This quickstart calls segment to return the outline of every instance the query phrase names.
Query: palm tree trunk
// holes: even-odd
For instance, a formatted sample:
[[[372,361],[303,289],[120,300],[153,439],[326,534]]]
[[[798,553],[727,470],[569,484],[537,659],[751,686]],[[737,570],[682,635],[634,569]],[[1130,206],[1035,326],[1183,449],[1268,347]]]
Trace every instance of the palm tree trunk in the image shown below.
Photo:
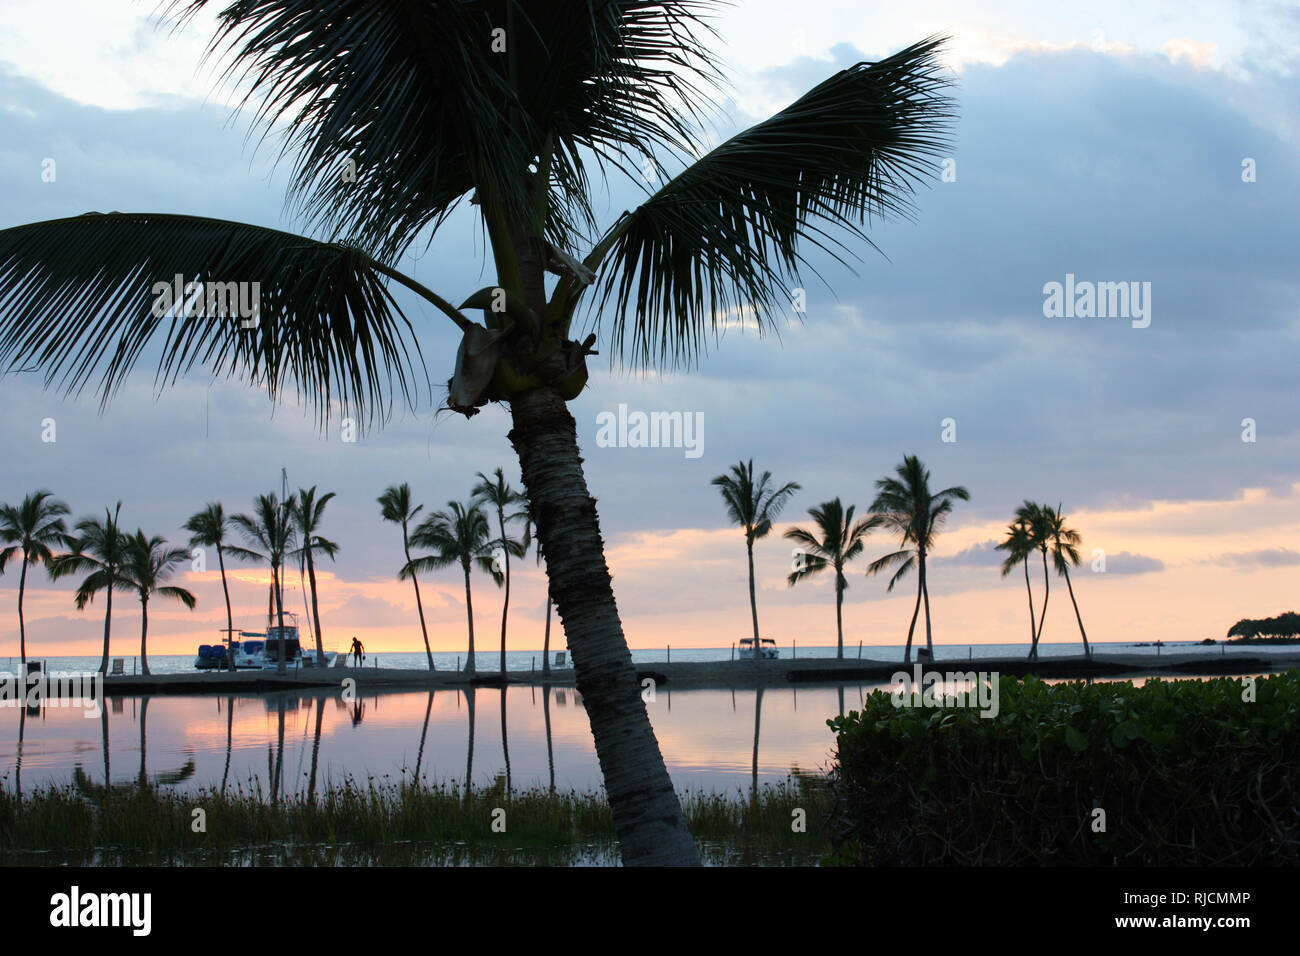
[[[918,590],[916,603],[914,607],[914,611],[909,628],[905,650],[904,664],[910,663],[910,654],[913,641],[913,637],[921,606],[922,596],[922,587],[918,576]]]
[[[141,653],[141,672],[142,676],[150,676],[150,672],[147,657],[147,598],[142,596],[141,604],[142,608]]]
[[[308,800],[312,802],[315,796],[320,743],[321,741],[324,705],[324,697],[313,698],[316,710],[310,773]]]
[[[756,664],[761,663],[760,641],[756,607],[755,578],[753,556],[753,544],[747,535],[748,570],[749,574],[749,590],[753,629],[754,651],[754,660]]]
[[[550,675],[549,648],[549,637],[551,625],[551,618],[552,602],[548,592],[546,611],[546,621],[544,637],[543,667],[542,669],[543,675]]]
[[[144,696],[141,701],[140,724],[140,766],[138,784],[142,790],[147,786],[147,768],[146,764],[147,744],[147,709],[150,697]]]
[[[233,655],[230,649],[230,645],[233,641],[234,630],[233,625],[233,616],[226,574],[224,567],[224,560],[222,547],[219,543],[217,547],[219,564],[228,619],[227,638],[227,661],[228,669],[235,670]]]
[[[412,572],[412,579],[417,600],[417,610],[419,615],[429,668],[432,672],[435,668],[431,652],[421,598],[418,586],[418,580],[414,572]],[[406,521],[402,523],[404,552],[409,566],[411,559],[409,549],[409,544]]]
[[[20,586],[18,594],[18,614],[20,626],[20,646],[21,674],[24,680],[26,676],[25,629],[23,603],[25,588],[25,580],[27,568],[27,556],[24,552],[23,562],[20,575]]]
[[[465,789],[464,798],[467,806],[471,798],[472,786],[472,770],[474,746],[475,702],[475,691],[473,686],[468,686],[465,691],[467,701],[468,723],[467,768],[465,778]]]
[[[1080,613],[1073,592],[1067,568],[1064,572],[1065,578],[1076,616],[1078,622],[1085,651],[1085,654],[1089,654],[1089,646],[1085,631],[1082,622]]]
[[[920,570],[921,588],[924,598],[926,629],[927,649],[930,662],[933,663],[934,659],[930,606],[928,595],[928,585],[924,553],[922,552],[920,559]]]
[[[1035,646],[1036,630],[1036,617],[1033,606],[1032,593],[1028,569],[1028,560],[1023,561],[1030,613],[1031,635],[1031,649]]]
[[[233,746],[233,716],[234,696],[227,696],[227,743],[226,754],[221,791],[224,795],[227,785]]]
[[[1038,628],[1033,641],[1030,654],[1030,659],[1036,659],[1038,655],[1037,650],[1038,644],[1041,638],[1050,591],[1050,580],[1048,572],[1046,550],[1042,550],[1045,583],[1044,600],[1041,611]]]
[[[648,717],[621,624],[604,555],[597,513],[583,474],[573,418],[557,390],[540,387],[511,399],[513,427],[508,435],[520,459],[523,481],[537,520],[538,539],[545,554],[550,591],[566,633],[578,689],[583,698],[626,865],[699,865],[699,857]]]
[[[277,673],[282,674],[286,673],[284,619],[283,598],[279,567],[273,567],[273,582],[278,621],[278,658]],[[283,720],[283,713],[281,713],[281,723]]]
[[[465,583],[468,626],[468,649],[465,673],[472,674],[476,673],[474,635],[470,577],[470,566],[468,560],[462,560]]]
[[[318,607],[317,587],[314,572],[314,562],[310,546],[306,552],[309,585],[311,589],[312,609],[312,615],[314,624],[317,659],[317,666],[321,667],[325,666],[325,659],[322,632]]]
[[[107,589],[106,606],[102,657],[99,671],[107,676],[109,659],[112,598],[114,581],[110,575],[109,585]]]
[[[550,684],[543,684],[543,706],[548,760],[549,780],[549,791],[554,794],[555,788],[555,776],[549,703]]]
[[[842,660],[843,656],[842,613],[842,590],[840,578],[841,574],[840,569],[836,568],[837,581],[836,582],[836,607],[837,629],[837,659]]]
[[[508,746],[507,725],[507,695],[508,687],[502,685],[500,689],[501,701],[501,727],[504,759],[505,765],[506,797],[509,798],[512,784],[511,769]]]
[[[507,546],[504,525],[504,513],[502,509],[498,508],[499,525],[501,536],[502,547],[505,554],[505,588],[502,617],[501,633],[500,669],[502,678],[506,678],[506,648],[507,618],[510,594],[510,573],[509,550]]]
[[[420,783],[420,773],[431,712],[435,691],[430,689],[428,698],[420,743],[417,753],[417,760],[413,776],[413,784],[418,787]]]

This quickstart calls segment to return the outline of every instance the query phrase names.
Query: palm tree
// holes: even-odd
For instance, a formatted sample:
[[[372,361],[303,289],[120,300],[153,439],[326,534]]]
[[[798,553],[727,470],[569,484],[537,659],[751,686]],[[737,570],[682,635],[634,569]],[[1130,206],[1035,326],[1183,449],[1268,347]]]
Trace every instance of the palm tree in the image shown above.
[[[898,566],[888,584],[888,591],[915,565],[918,570],[918,596],[908,633],[904,662],[909,662],[913,636],[922,601],[925,606],[927,652],[933,661],[932,631],[927,578],[927,556],[931,550],[938,531],[952,510],[954,500],[969,501],[969,493],[964,487],[955,486],[933,494],[929,487],[930,473],[916,455],[911,455],[895,468],[896,477],[887,476],[876,482],[877,494],[871,508],[879,523],[900,535],[902,548],[873,562],[868,568],[869,575]]]
[[[20,506],[0,505],[0,542],[9,546],[0,551],[0,575],[11,560],[20,555],[22,560],[18,596],[18,614],[20,629],[20,649],[21,673],[26,674],[25,629],[23,606],[28,565],[42,564],[49,573],[54,557],[51,546],[66,546],[67,530],[63,517],[69,514],[69,507],[61,501],[53,498],[53,492],[39,490],[25,496]]]
[[[50,567],[51,575],[55,580],[74,573],[88,573],[76,591],[76,607],[82,611],[100,590],[106,593],[106,607],[102,656],[99,671],[108,674],[113,591],[135,591],[129,573],[131,536],[123,532],[119,523],[121,504],[120,500],[111,514],[106,510],[103,522],[95,518],[83,518],[75,524],[73,537],[69,541],[72,550],[55,558]]]
[[[272,571],[271,596],[278,623],[278,659],[277,673],[284,674],[286,669],[284,635],[284,616],[282,571],[285,557],[293,543],[293,525],[292,516],[295,506],[293,495],[282,504],[274,493],[256,496],[252,514],[239,514],[232,516],[231,520],[248,542],[259,550],[244,548],[231,548],[243,558],[268,562]]]
[[[226,541],[230,528],[230,523],[220,502],[209,502],[203,510],[192,515],[183,526],[184,530],[191,532],[189,547],[215,548],[217,555],[227,613],[228,625],[226,631],[228,645],[234,639],[233,616],[224,561],[226,553],[239,558],[243,550],[228,545]],[[233,656],[228,654],[227,660],[230,668],[234,668]]]
[[[175,569],[189,557],[185,548],[167,548],[165,539],[159,536],[147,537],[141,529],[128,542],[129,559],[126,568],[131,583],[138,593],[142,611],[141,650],[141,673],[147,677],[150,673],[147,657],[148,603],[152,595],[156,594],[176,600],[191,610],[196,606],[196,596],[187,589],[163,584]]]
[[[866,537],[878,522],[871,518],[853,521],[855,506],[850,505],[846,511],[838,497],[808,510],[816,525],[816,534],[798,527],[788,529],[783,536],[800,544],[805,550],[801,565],[788,576],[790,586],[829,567],[833,568],[836,578],[835,585],[837,632],[837,659],[843,659],[842,608],[843,593],[849,585],[844,573],[844,567],[863,552]]]
[[[510,592],[510,555],[523,558],[530,544],[529,522],[530,516],[526,509],[506,513],[509,508],[526,503],[526,499],[518,493],[505,481],[502,468],[498,467],[490,479],[480,471],[477,476],[479,481],[472,490],[473,499],[478,504],[488,506],[495,510],[498,521],[499,537],[488,545],[495,550],[500,549],[504,565],[504,593],[501,632],[500,669],[503,680],[506,674],[506,650],[507,620]],[[509,524],[524,522],[524,532],[521,538],[510,538],[507,529]]]
[[[333,561],[339,549],[338,545],[318,534],[326,505],[335,495],[334,491],[327,493],[320,498],[316,498],[316,485],[308,489],[300,489],[296,498],[290,497],[290,512],[300,546],[292,553],[305,559],[311,593],[312,615],[315,637],[317,666],[325,667],[325,658],[318,606],[318,592],[314,569],[314,553],[323,553]]]
[[[384,520],[400,525],[402,530],[404,555],[408,566],[411,560],[409,534],[409,524],[423,508],[423,505],[413,505],[411,492],[409,484],[403,483],[397,486],[389,486],[377,500],[381,507],[381,515]],[[417,578],[413,572],[411,576],[414,585],[418,611],[429,669],[434,671],[435,665],[432,656]]]
[[[1027,500],[1016,510],[1015,521],[1028,529],[1030,551],[1037,550],[1041,553],[1044,577],[1044,597],[1037,628],[1034,634],[1029,655],[1030,660],[1037,659],[1037,648],[1041,639],[1050,591],[1050,583],[1047,559],[1048,555],[1051,520],[1050,509],[1045,506]]]
[[[470,575],[471,567],[475,564],[492,575],[499,585],[503,583],[503,576],[494,569],[488,520],[484,512],[472,501],[467,505],[453,501],[448,503],[448,509],[428,515],[411,536],[411,543],[417,547],[432,550],[432,554],[414,558],[400,572],[401,579],[412,577],[418,572],[436,570],[459,563],[464,573],[469,640],[465,672],[472,675],[476,672]]]
[[[456,4],[296,0],[223,3],[214,50],[228,50],[266,129],[286,124],[285,155],[295,157],[291,191],[312,237],[236,222],[173,214],[119,213],[87,215],[0,230],[0,363],[42,370],[46,382],[75,391],[92,380],[107,400],[143,354],[158,355],[163,385],[198,363],[245,378],[277,394],[294,390],[322,416],[344,407],[364,421],[387,417],[396,398],[413,407],[429,377],[413,326],[390,292],[394,282],[453,321],[462,337],[445,405],[468,416],[493,400],[509,406],[524,489],[537,511],[556,607],[566,629],[626,863],[697,863],[698,856],[645,711],[609,579],[594,500],[586,483],[569,403],[584,389],[595,335],[573,339],[577,311],[606,316],[610,350],[633,368],[692,363],[742,307],[761,330],[777,328],[810,246],[845,259],[875,218],[909,214],[917,185],[934,181],[938,158],[947,154],[951,103],[937,57],[942,38],[929,38],[885,59],[842,69],[775,115],[704,152],[701,130],[721,75],[703,38],[712,34],[698,2],[466,0]],[[495,278],[458,307],[394,267],[414,243],[426,243],[464,200],[466,211],[480,218]],[[612,223],[598,223],[589,166],[594,155],[604,181],[611,166],[640,178],[643,156],[661,185]],[[229,277],[260,283],[261,300],[252,321],[212,321],[229,299]],[[165,292],[178,275],[203,286],[205,310],[182,308]],[[187,16],[210,6],[208,0],[172,0]]]
[[[1081,542],[1081,537],[1078,532],[1065,526],[1065,520],[1058,502],[1058,509],[1047,509],[1046,520],[1048,540],[1050,544],[1054,567],[1065,578],[1078,623],[1086,655],[1090,655],[1090,649],[1076,600],[1074,596],[1068,568],[1072,565],[1077,567],[1080,562],[1078,546]]]
[[[1008,555],[1001,566],[1001,575],[1006,578],[1018,564],[1023,565],[1027,590],[1031,629],[1031,657],[1036,649],[1037,639],[1037,627],[1028,568],[1029,558],[1034,550],[1033,532],[1028,521],[1018,519],[1009,526],[1006,539],[997,545],[995,549],[1006,551]]]
[[[731,473],[717,476],[710,483],[719,488],[732,523],[744,529],[748,559],[749,589],[753,629],[754,659],[756,663],[761,660],[759,626],[757,618],[753,553],[754,541],[764,537],[770,532],[773,520],[778,517],[790,498],[801,486],[791,481],[777,489],[772,485],[770,472],[765,471],[759,479],[754,481],[753,459],[731,466]]]

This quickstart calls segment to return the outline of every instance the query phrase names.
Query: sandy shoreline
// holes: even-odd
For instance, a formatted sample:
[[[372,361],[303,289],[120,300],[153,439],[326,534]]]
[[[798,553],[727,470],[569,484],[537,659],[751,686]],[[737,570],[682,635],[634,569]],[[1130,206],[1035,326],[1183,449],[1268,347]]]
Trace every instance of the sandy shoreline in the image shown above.
[[[481,671],[473,679],[461,672],[406,669],[336,667],[318,671],[309,669],[281,676],[271,672],[210,672],[105,678],[105,692],[111,696],[141,694],[212,694],[340,687],[345,679],[355,680],[355,688],[365,691],[501,685],[500,672]],[[923,673],[979,671],[1007,676],[1034,674],[1046,678],[1074,678],[1128,676],[1206,676],[1269,672],[1300,664],[1297,655],[1260,652],[1227,656],[1203,651],[1152,655],[1096,653],[1093,657],[1052,657],[1031,662],[1023,658],[976,658],[923,664]],[[687,689],[723,689],[776,685],[886,683],[902,670],[911,675],[916,664],[866,659],[813,658],[804,660],[636,663],[638,680],[652,679],[660,686]],[[548,679],[538,672],[508,672],[508,684],[576,686],[572,668],[553,670]]]

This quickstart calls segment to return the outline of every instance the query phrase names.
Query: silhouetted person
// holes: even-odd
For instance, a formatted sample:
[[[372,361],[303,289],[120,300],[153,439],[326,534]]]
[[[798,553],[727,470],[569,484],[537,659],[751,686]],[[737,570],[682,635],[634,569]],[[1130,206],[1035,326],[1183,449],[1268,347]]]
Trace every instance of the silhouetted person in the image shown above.
[[[355,635],[352,640],[351,649],[351,654],[358,667],[364,659],[364,646]]]

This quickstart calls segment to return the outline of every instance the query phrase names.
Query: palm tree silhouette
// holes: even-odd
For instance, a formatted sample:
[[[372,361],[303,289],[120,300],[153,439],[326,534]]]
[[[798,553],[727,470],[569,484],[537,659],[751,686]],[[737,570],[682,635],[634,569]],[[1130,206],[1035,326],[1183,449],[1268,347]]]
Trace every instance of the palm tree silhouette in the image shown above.
[[[477,505],[451,501],[446,510],[429,514],[411,535],[411,543],[417,547],[430,550],[432,554],[414,558],[403,567],[400,576],[403,580],[419,572],[435,570],[459,564],[464,574],[468,628],[468,648],[465,674],[476,673],[470,572],[473,564],[490,573],[500,586],[504,577],[494,568],[489,527],[486,515]]]
[[[517,505],[526,505],[525,497],[516,492],[504,479],[503,470],[498,466],[490,479],[480,471],[477,476],[479,481],[472,490],[473,500],[478,504],[491,507],[497,514],[499,537],[489,544],[495,554],[499,548],[504,567],[504,593],[501,632],[500,669],[503,680],[506,675],[506,651],[507,621],[510,593],[510,555],[521,558],[526,554],[530,542],[529,525],[530,517],[527,508],[507,514],[507,510]],[[522,538],[512,538],[508,533],[508,525],[520,522],[525,523]]]
[[[148,601],[155,594],[178,601],[192,610],[197,604],[195,595],[187,589],[163,584],[177,567],[189,557],[185,548],[168,548],[166,540],[160,536],[146,537],[142,530],[138,530],[128,543],[129,558],[125,570],[140,599],[142,612],[141,645],[141,673],[147,677],[150,673],[147,656]]]
[[[15,557],[21,556],[22,565],[20,575],[18,597],[21,673],[26,675],[25,624],[23,607],[28,565],[45,565],[47,573],[51,571],[54,554],[51,548],[67,546],[67,528],[63,517],[69,514],[69,507],[61,501],[53,498],[53,492],[39,490],[25,496],[20,506],[0,505],[0,542],[9,546],[0,550],[0,574]]]
[[[314,567],[314,553],[323,553],[333,561],[339,549],[338,545],[318,534],[326,505],[336,495],[332,491],[316,499],[316,485],[308,489],[300,489],[296,498],[290,497],[290,507],[291,515],[300,545],[292,554],[305,558],[311,597],[315,637],[317,666],[325,667],[325,659],[322,632],[318,607],[318,593]]]
[[[106,594],[105,623],[100,673],[108,674],[113,591],[129,592],[136,589],[129,574],[131,536],[122,531],[119,522],[121,501],[111,513],[105,510],[105,519],[84,518],[77,522],[69,542],[72,550],[56,557],[50,567],[52,577],[58,579],[74,573],[87,573],[76,593],[76,607],[82,611],[101,590]]]
[[[1036,503],[1027,500],[1016,510],[1015,521],[1027,528],[1030,548],[1041,553],[1044,577],[1044,596],[1038,624],[1029,655],[1030,661],[1037,658],[1037,648],[1042,636],[1047,606],[1050,595],[1050,581],[1048,567],[1048,556],[1051,521],[1050,508]]]
[[[1078,532],[1065,526],[1065,521],[1059,502],[1057,509],[1048,509],[1045,518],[1048,538],[1055,568],[1065,578],[1080,631],[1085,653],[1090,656],[1090,649],[1069,575],[1069,567],[1072,565],[1077,567],[1080,561],[1078,547],[1082,539]]]
[[[753,459],[730,466],[732,472],[714,477],[710,483],[719,488],[730,520],[744,530],[748,557],[749,591],[752,619],[755,663],[761,662],[760,636],[757,617],[753,552],[754,541],[765,537],[770,531],[773,523],[800,485],[792,481],[778,488],[772,485],[770,472],[764,471],[760,478],[754,481]]]
[[[35,369],[73,393],[93,378],[107,400],[143,354],[159,355],[158,381],[167,384],[199,362],[246,378],[276,394],[295,391],[325,419],[339,407],[386,418],[396,398],[414,406],[429,378],[414,327],[391,294],[392,281],[446,315],[462,336],[445,404],[469,417],[490,401],[508,404],[524,487],[537,510],[554,598],[584,692],[625,863],[698,863],[698,856],[645,711],[609,579],[598,521],[567,404],[583,390],[595,336],[571,339],[578,310],[605,317],[612,353],[634,368],[692,363],[741,309],[765,331],[786,314],[809,245],[845,260],[877,217],[907,217],[916,186],[933,181],[937,158],[946,155],[951,108],[937,56],[943,38],[929,38],[885,59],[842,69],[777,114],[709,149],[702,133],[722,74],[704,38],[713,32],[694,0],[638,2],[471,0],[453,4],[268,2],[224,4],[212,48],[228,52],[267,130],[284,125],[295,209],[321,238],[210,218],[154,213],[93,214],[0,230],[0,362]],[[495,281],[457,306],[393,267],[410,247],[430,238],[462,202],[481,221]],[[589,167],[594,158],[605,180],[612,166],[640,181],[643,168],[660,186],[609,225],[598,223]],[[209,313],[229,315],[229,279],[260,283],[260,306],[244,321],[213,321]],[[160,294],[179,275],[202,287],[205,309],[186,309]],[[173,0],[182,20],[209,6],[207,0]]]
[[[1001,567],[1001,575],[1006,578],[1017,565],[1023,565],[1028,598],[1031,633],[1031,657],[1037,646],[1037,627],[1028,568],[1029,559],[1035,548],[1032,529],[1026,520],[1018,519],[1008,527],[1007,537],[995,547],[1008,553]]]
[[[798,527],[788,529],[783,536],[803,546],[804,552],[787,580],[790,586],[829,567],[835,571],[835,586],[837,633],[837,659],[843,659],[842,606],[843,594],[849,585],[844,573],[844,567],[863,552],[866,538],[878,521],[872,517],[853,522],[855,506],[850,505],[846,511],[838,497],[808,510],[816,525],[815,533]]]
[[[225,554],[230,554],[234,557],[241,557],[244,550],[227,545],[227,539],[230,529],[230,523],[220,502],[210,502],[203,510],[192,515],[183,526],[184,530],[191,532],[189,547],[214,548],[217,552],[228,621],[226,632],[228,643],[234,640],[233,616],[224,559]],[[228,655],[227,662],[230,669],[234,669],[233,655]]]
[[[248,548],[229,548],[231,552],[251,560],[264,561],[270,565],[272,572],[271,594],[278,623],[278,658],[277,673],[283,674],[286,670],[284,633],[283,580],[282,575],[284,560],[293,542],[293,524],[294,498],[291,494],[286,502],[280,502],[274,493],[256,496],[252,513],[234,515],[231,520],[248,542],[261,551]]]
[[[922,601],[925,606],[927,652],[933,661],[933,650],[926,561],[938,531],[952,510],[954,500],[969,501],[969,493],[964,487],[955,486],[933,494],[929,488],[930,473],[916,455],[908,455],[895,469],[896,477],[886,477],[876,481],[877,495],[871,508],[879,523],[900,535],[903,548],[872,562],[867,571],[870,576],[897,565],[897,569],[888,583],[888,591],[915,565],[918,570],[918,596],[908,633],[904,661],[909,663],[914,631]]]
[[[404,554],[407,566],[411,562],[409,531],[409,524],[423,508],[423,505],[413,505],[410,484],[403,483],[396,486],[389,486],[377,500],[381,507],[381,515],[384,520],[400,525],[402,530]],[[429,669],[434,671],[435,665],[432,656],[417,578],[414,572],[411,576],[415,591],[418,611]]]

